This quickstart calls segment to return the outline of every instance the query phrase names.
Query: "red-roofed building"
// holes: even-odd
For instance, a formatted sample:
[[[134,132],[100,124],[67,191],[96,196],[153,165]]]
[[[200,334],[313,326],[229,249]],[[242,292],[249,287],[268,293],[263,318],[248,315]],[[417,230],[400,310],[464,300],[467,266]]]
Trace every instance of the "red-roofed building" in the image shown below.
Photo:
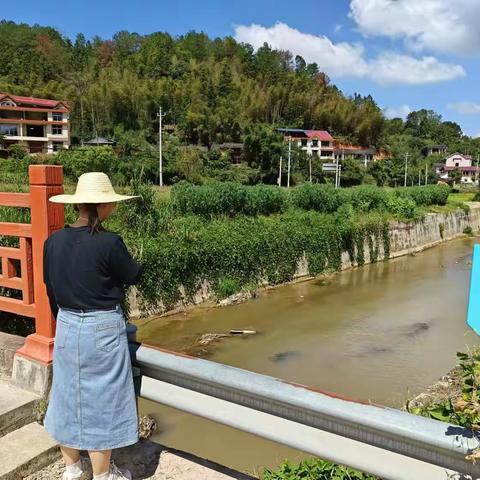
[[[52,153],[60,149],[69,148],[70,144],[70,130],[69,115],[70,109],[67,103],[56,100],[18,96],[0,93],[0,133],[4,138],[4,149],[16,143],[22,145],[31,153]]]
[[[451,172],[458,170],[461,174],[461,183],[465,183],[469,184],[478,182],[479,168],[473,164],[473,158],[469,155],[458,153],[454,153],[445,158],[445,165],[441,165],[437,172],[443,180],[452,178]]]
[[[334,154],[336,159],[341,160],[345,158],[351,158],[359,160],[364,163],[365,168],[368,163],[375,160],[376,150],[372,148],[369,148],[357,145],[343,143],[335,141],[334,144]]]
[[[314,155],[326,160],[334,158],[334,148],[333,144],[334,140],[332,136],[326,130],[312,130],[296,129],[280,128],[276,130],[285,137],[291,139],[296,142],[298,147],[305,151],[310,155]]]

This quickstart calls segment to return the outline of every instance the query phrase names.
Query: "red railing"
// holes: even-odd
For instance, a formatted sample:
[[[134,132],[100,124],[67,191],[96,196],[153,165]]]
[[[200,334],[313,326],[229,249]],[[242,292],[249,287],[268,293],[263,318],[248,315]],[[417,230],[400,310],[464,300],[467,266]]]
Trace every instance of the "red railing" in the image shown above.
[[[52,315],[46,290],[43,280],[43,244],[50,234],[64,225],[64,210],[63,205],[48,202],[49,197],[63,193],[63,170],[61,166],[30,165],[29,170],[30,193],[8,193],[0,192],[0,206],[29,208],[31,213],[31,224],[0,222],[0,236],[13,236],[19,238],[19,248],[0,247],[1,272],[0,279],[0,287],[21,291],[21,299],[0,296],[0,310],[33,318],[35,322],[35,333],[27,337],[24,346],[16,353],[47,364],[52,362],[53,342],[55,334],[55,321]],[[15,267],[20,263],[20,269]]]

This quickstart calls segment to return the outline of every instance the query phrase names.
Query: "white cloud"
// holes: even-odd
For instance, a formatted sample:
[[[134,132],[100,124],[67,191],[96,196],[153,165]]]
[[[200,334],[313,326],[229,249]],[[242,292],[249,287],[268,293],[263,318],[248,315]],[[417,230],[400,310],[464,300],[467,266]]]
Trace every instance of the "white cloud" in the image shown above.
[[[463,55],[478,55],[480,47],[480,30],[478,26],[480,15],[480,2],[475,0],[350,0],[350,16],[356,23],[363,34],[369,36],[383,36],[404,39],[409,47],[415,50],[427,50],[445,53]]]
[[[462,66],[453,64],[442,63],[434,57],[429,56],[418,59],[410,56],[389,52],[384,52],[371,62],[370,66],[372,78],[376,79],[381,84],[404,84],[408,85],[431,84],[466,76],[465,71]]]
[[[376,58],[371,60],[366,57],[363,45],[357,43],[353,44],[345,42],[334,43],[325,36],[320,36],[304,33],[283,23],[277,23],[269,28],[260,25],[240,26],[235,27],[235,37],[238,41],[248,43],[258,50],[265,42],[277,49],[290,51],[295,55],[299,54],[309,63],[316,62],[321,70],[333,77],[353,77],[370,78],[379,84],[397,84],[418,85],[445,81],[464,76],[466,71],[459,65],[443,63],[432,57],[416,58],[391,52],[383,52]]]
[[[262,46],[265,42],[274,48],[282,50],[288,50],[295,54],[299,54],[309,63],[317,62],[321,70],[332,76],[343,76],[347,75],[360,76],[366,75],[368,69],[364,56],[364,48],[359,44],[350,44],[345,42],[334,44],[325,36],[317,36],[301,32],[288,26],[284,23],[276,23],[273,27],[267,28],[260,25],[253,24],[249,26],[236,26],[235,31],[235,37],[238,41],[248,43],[257,49]]]
[[[405,119],[407,116],[412,110],[409,105],[404,104],[397,107],[389,107],[384,110],[384,113],[386,117],[390,119],[395,118],[400,118]]]
[[[480,114],[480,104],[472,102],[464,101],[465,102],[460,102],[448,103],[447,108],[456,112],[460,114],[467,115],[476,115]]]

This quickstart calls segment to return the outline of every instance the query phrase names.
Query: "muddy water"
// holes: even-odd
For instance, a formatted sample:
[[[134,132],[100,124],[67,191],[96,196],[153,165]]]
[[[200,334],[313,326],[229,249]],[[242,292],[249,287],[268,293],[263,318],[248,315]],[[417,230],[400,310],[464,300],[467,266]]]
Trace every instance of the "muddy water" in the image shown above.
[[[338,274],[329,280],[315,280],[279,288],[261,294],[259,298],[240,305],[220,309],[201,307],[184,314],[158,319],[139,321],[139,340],[177,350],[185,350],[203,333],[226,333],[231,329],[253,329],[259,333],[253,336],[228,338],[210,346],[208,359],[350,396],[400,408],[408,396],[420,392],[455,365],[457,351],[475,343],[476,337],[465,325],[471,255],[474,239],[460,239],[414,255]],[[161,429],[155,439],[159,442],[209,458],[238,469],[253,472],[260,466],[275,466],[284,458],[298,458],[299,452],[143,400],[142,411],[157,415]]]

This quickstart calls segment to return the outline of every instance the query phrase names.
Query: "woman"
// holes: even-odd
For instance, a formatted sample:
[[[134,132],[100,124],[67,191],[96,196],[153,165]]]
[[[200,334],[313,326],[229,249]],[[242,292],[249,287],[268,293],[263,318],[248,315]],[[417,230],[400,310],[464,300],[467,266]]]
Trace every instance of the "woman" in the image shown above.
[[[91,172],[80,176],[75,195],[60,195],[49,198],[52,202],[76,205],[79,216],[75,223],[55,233],[46,241],[44,251],[44,277],[53,313],[57,320],[53,359],[53,382],[44,425],[50,435],[59,442],[66,466],[63,480],[86,478],[79,450],[88,450],[95,480],[109,480],[132,479],[129,470],[121,471],[111,460],[111,450],[138,442],[138,426],[136,404],[124,316],[120,304],[124,298],[124,286],[137,283],[142,269],[133,259],[119,236],[104,229],[101,223],[111,215],[117,202],[133,198],[115,193],[108,176],[103,173]]]

